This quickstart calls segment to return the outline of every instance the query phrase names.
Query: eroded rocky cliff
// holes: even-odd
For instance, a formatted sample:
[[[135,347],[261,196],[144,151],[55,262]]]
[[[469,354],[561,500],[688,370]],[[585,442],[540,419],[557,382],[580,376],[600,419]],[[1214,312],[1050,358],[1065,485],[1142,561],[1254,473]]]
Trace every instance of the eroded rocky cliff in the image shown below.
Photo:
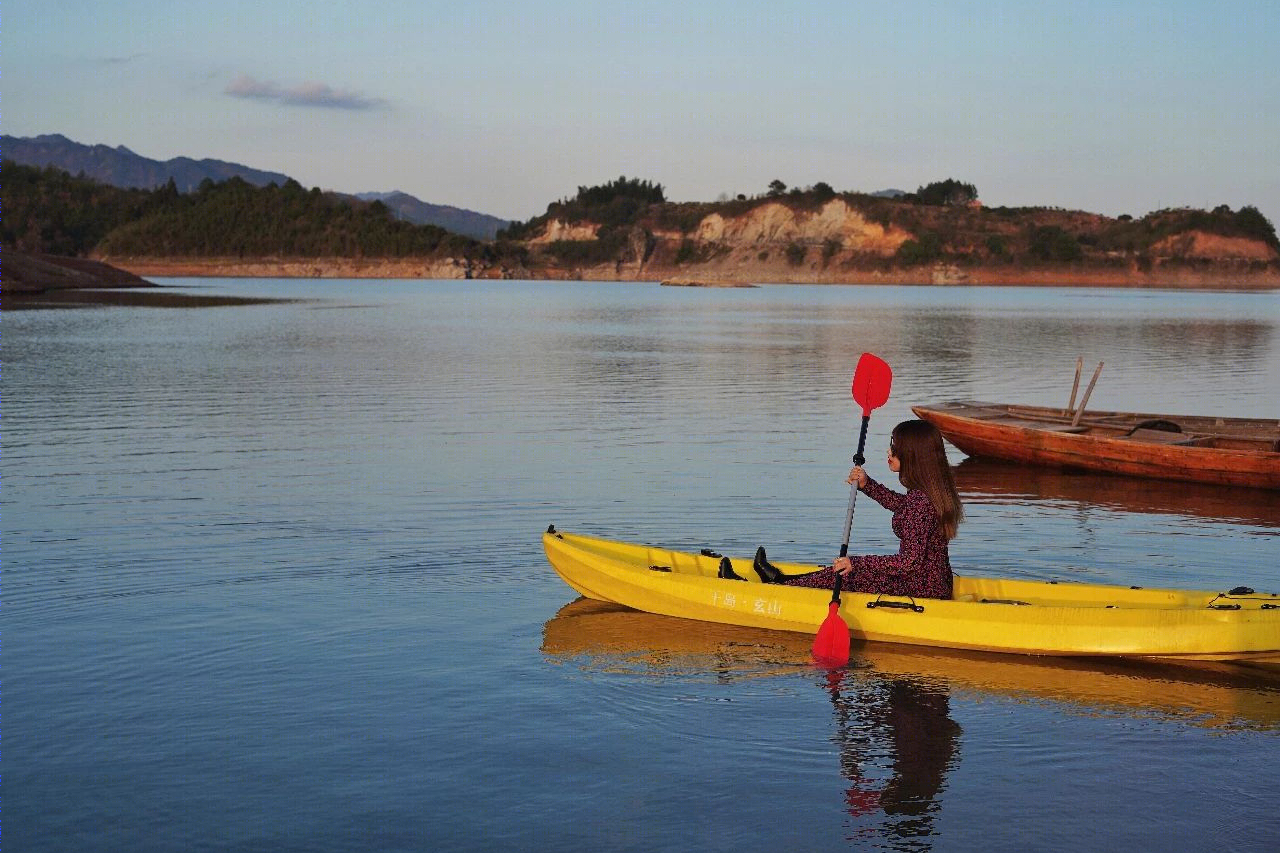
[[[1280,255],[1272,239],[1214,233],[1205,228],[1232,226],[1231,212],[1161,211],[1138,220],[1051,209],[985,209],[976,204],[959,207],[934,207],[877,199],[863,206],[839,196],[818,204],[768,200],[713,209],[692,218],[661,209],[626,226],[625,239],[599,223],[549,217],[525,242],[531,258],[523,274],[531,277],[726,282],[805,282],[979,284],[1019,283],[1161,285],[1188,286],[1226,283],[1263,286],[1280,286]]]

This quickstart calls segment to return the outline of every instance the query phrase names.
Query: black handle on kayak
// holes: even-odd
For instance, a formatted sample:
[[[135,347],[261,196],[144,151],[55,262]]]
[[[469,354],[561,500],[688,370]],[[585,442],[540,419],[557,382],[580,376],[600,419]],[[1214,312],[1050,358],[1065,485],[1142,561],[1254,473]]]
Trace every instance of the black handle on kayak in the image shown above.
[[[869,609],[874,609],[882,607],[905,609],[922,614],[925,610],[924,606],[918,605],[911,596],[906,597],[910,600],[905,602],[890,600],[882,600],[883,594],[872,601],[867,602],[866,607]]]

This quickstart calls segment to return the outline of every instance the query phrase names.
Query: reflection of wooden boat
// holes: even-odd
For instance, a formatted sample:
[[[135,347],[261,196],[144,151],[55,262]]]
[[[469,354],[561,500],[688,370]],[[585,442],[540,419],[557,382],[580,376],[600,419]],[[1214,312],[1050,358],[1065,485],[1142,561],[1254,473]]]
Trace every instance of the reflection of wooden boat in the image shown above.
[[[1100,473],[1026,466],[1001,460],[967,457],[953,468],[957,486],[967,503],[995,502],[1023,504],[1045,502],[1088,505],[1136,513],[1176,514],[1190,517],[1240,522],[1280,528],[1280,490],[1252,490],[1242,493],[1238,488],[1214,484],[1186,483],[1173,487],[1166,481],[1152,479],[1108,476]]]
[[[1227,418],[1092,411],[1083,411],[1079,417],[1060,409],[974,402],[949,402],[935,405],[912,407],[917,416],[934,424],[952,444],[970,456],[996,458],[1022,463],[1086,469],[1155,478],[1280,489],[1280,420]]]
[[[845,592],[840,610],[855,639],[1025,654],[1160,657],[1194,660],[1280,660],[1280,596],[1241,588],[1227,593],[955,576],[953,600],[895,598]],[[542,538],[547,557],[561,578],[583,595],[653,613],[814,635],[828,614],[829,591],[757,582],[749,557],[732,560],[735,571],[750,582],[718,579],[719,555],[693,554],[560,532],[551,529]],[[775,562],[784,575],[816,571],[819,566]]]
[[[947,689],[1026,700],[1056,702],[1097,711],[1153,713],[1202,724],[1280,730],[1280,671],[1267,667],[1250,667],[1231,664],[1203,664],[1193,667],[1142,661],[1021,657],[882,644],[855,646],[850,665],[889,677],[907,677]],[[717,678],[787,676],[810,668],[810,639],[797,634],[695,622],[641,612],[608,602],[579,599],[563,607],[544,627],[542,652],[557,659],[573,659],[594,670],[663,675],[714,674]]]

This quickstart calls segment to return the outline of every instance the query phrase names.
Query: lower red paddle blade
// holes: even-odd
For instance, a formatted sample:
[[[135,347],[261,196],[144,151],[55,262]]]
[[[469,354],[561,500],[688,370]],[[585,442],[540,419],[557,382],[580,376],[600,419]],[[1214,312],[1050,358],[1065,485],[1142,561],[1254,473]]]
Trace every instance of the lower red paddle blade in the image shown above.
[[[821,665],[829,667],[842,667],[847,665],[849,660],[850,632],[847,624],[839,614],[839,602],[831,602],[827,616],[820,628],[813,645],[813,658]]]

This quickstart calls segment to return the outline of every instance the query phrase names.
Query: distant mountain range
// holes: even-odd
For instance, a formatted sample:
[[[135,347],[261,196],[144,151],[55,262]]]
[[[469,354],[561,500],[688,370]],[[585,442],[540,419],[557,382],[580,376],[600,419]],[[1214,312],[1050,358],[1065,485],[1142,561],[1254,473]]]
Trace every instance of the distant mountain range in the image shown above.
[[[57,133],[24,138],[0,134],[0,155],[17,163],[39,167],[51,166],[117,187],[153,189],[164,185],[172,178],[179,192],[193,192],[206,178],[218,182],[237,176],[254,186],[282,185],[291,178],[284,174],[259,170],[240,164],[217,160],[182,157],[161,161],[143,157],[124,146],[90,145],[75,142]],[[406,193],[397,191],[385,193],[361,193],[354,197],[367,201],[380,200],[399,218],[417,224],[428,224],[477,239],[492,240],[498,230],[510,224],[507,220],[460,208],[426,203]]]
[[[220,182],[235,176],[257,186],[265,186],[273,182],[281,185],[289,179],[287,175],[257,170],[238,164],[212,159],[195,160],[185,157],[162,161],[142,157],[124,146],[88,145],[77,143],[59,134],[50,134],[28,138],[0,135],[0,153],[6,159],[37,167],[53,166],[75,175],[82,173],[89,178],[117,187],[152,189],[162,186],[172,177],[180,193],[192,192],[205,178]]]
[[[357,198],[367,201],[382,201],[398,218],[417,224],[433,224],[455,233],[483,240],[493,240],[499,229],[506,228],[511,222],[488,215],[451,206],[431,204],[400,191],[381,193],[370,192],[357,194]]]

